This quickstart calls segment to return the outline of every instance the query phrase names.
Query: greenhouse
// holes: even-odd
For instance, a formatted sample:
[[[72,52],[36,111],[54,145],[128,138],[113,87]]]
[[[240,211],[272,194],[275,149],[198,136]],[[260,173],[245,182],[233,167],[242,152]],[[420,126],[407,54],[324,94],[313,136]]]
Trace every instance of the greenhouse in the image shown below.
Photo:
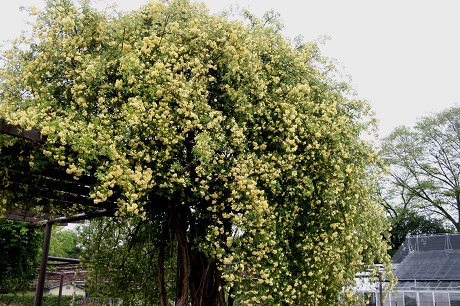
[[[401,247],[393,257],[394,272],[398,279],[398,282],[383,304],[385,306],[460,306],[460,234],[445,234],[441,235],[419,236],[408,237]],[[372,294],[371,305],[380,305],[378,290]]]

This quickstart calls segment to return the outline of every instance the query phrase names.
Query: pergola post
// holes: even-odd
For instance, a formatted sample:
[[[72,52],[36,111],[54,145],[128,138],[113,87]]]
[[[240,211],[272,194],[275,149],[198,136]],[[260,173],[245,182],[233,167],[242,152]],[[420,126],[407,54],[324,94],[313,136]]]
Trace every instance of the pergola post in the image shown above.
[[[43,297],[46,274],[47,264],[51,237],[52,223],[47,221],[45,228],[44,238],[43,245],[41,262],[39,275],[39,279],[37,285],[34,303],[34,306],[41,306]]]
[[[60,273],[60,284],[59,289],[58,302],[57,306],[61,306],[61,301],[63,285],[64,274],[62,273]]]

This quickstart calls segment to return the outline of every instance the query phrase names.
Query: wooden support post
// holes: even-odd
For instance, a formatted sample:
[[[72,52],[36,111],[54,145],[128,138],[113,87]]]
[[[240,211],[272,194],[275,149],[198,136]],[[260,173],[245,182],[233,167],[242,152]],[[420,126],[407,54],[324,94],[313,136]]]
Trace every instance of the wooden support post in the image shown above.
[[[57,306],[60,306],[61,304],[62,291],[63,287],[63,283],[64,273],[60,273],[60,285],[59,289],[58,302]]]
[[[46,274],[47,264],[51,237],[52,223],[46,223],[43,246],[41,262],[39,275],[39,279],[37,285],[34,303],[34,306],[41,306],[43,297]]]

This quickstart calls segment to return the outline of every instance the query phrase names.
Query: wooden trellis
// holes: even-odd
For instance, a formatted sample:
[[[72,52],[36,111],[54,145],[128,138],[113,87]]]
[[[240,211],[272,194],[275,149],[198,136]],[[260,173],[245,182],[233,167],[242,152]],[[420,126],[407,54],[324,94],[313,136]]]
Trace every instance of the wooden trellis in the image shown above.
[[[8,165],[8,183],[10,187],[18,190],[32,200],[26,209],[18,209],[8,212],[5,217],[12,220],[19,220],[28,222],[30,227],[45,226],[45,231],[39,277],[37,284],[34,305],[41,306],[42,302],[47,268],[52,224],[64,224],[106,216],[113,216],[117,209],[116,201],[113,197],[105,202],[95,205],[89,195],[92,186],[96,180],[89,176],[83,176],[78,181],[58,168],[47,169],[38,174],[25,169],[16,168],[12,165]],[[20,126],[8,124],[4,119],[0,119],[0,133],[22,138],[40,145],[46,142],[46,138],[41,135],[40,130],[36,129],[25,131]],[[62,208],[71,207],[79,207],[77,213],[71,216],[56,216],[52,214],[51,204]],[[26,188],[32,183],[35,188]]]

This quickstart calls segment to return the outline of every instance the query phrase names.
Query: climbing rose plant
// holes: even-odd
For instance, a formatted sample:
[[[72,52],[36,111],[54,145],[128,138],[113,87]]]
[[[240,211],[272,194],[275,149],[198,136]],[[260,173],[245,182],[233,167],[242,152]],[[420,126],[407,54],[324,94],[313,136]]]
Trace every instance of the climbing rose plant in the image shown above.
[[[92,177],[90,197],[95,205],[116,201],[119,219],[135,219],[156,224],[157,253],[168,245],[175,255],[176,282],[165,284],[164,274],[159,273],[160,295],[152,304],[167,305],[165,290],[170,290],[177,305],[231,305],[236,300],[252,305],[334,305],[339,299],[353,304],[352,285],[355,273],[376,262],[388,264],[387,247],[382,235],[387,229],[373,192],[377,160],[372,145],[361,139],[359,135],[372,129],[369,104],[353,98],[348,83],[339,81],[334,66],[321,55],[315,43],[291,43],[281,35],[279,24],[271,15],[258,19],[246,12],[244,21],[211,15],[203,5],[180,1],[150,2],[137,10],[124,14],[95,10],[85,0],[78,5],[66,0],[48,0],[44,10],[29,9],[37,18],[31,31],[20,36],[3,54],[4,60],[0,75],[0,118],[26,129],[38,128],[47,141],[39,146],[7,135],[0,135],[2,183],[0,206],[5,211],[26,203],[8,185],[8,167],[19,163],[28,165],[32,174],[52,166],[63,170],[75,180]],[[157,256],[157,265],[165,265],[163,256]]]

